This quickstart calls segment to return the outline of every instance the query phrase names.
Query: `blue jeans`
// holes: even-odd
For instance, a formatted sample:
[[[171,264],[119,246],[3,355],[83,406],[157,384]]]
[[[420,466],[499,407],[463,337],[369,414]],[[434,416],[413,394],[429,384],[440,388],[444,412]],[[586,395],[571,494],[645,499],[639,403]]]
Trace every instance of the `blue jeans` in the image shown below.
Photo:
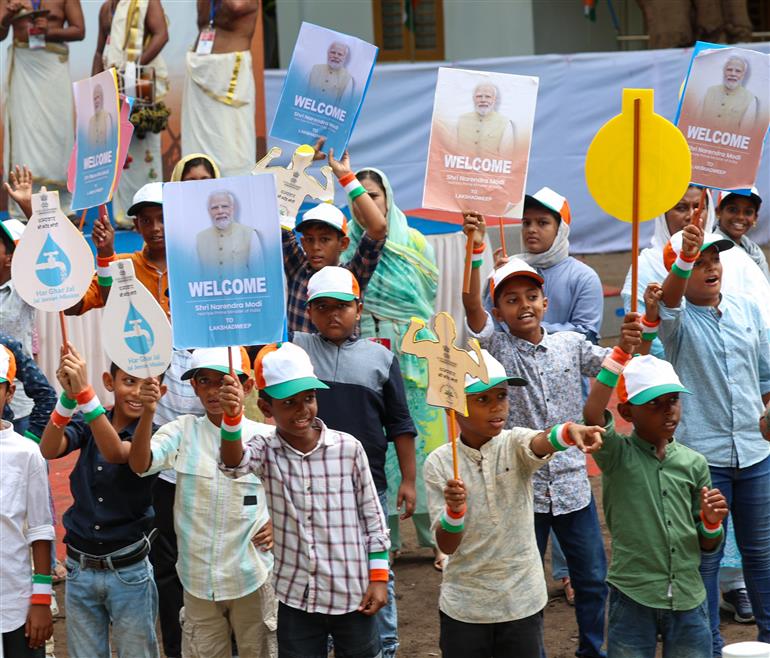
[[[551,552],[552,578],[557,581],[569,577],[569,571],[567,567],[566,559],[553,529],[550,534],[551,544]]]
[[[706,602],[691,610],[679,611],[651,608],[638,603],[615,588],[611,586],[609,598],[608,652],[608,658],[654,658],[656,654],[658,634],[662,636],[663,658],[711,658],[711,633],[709,627],[708,611]]]
[[[91,658],[111,655],[110,638],[110,626],[112,626],[112,638],[119,658],[159,658],[159,650],[155,627],[158,610],[158,597],[149,558],[123,568],[111,570],[82,569],[78,562],[68,557],[66,561],[67,581],[65,590],[67,643],[69,654],[72,658]],[[134,550],[128,548],[112,553],[113,558]]]
[[[562,515],[535,513],[535,532],[541,559],[545,554],[549,533],[553,528],[566,558],[572,585],[575,591],[575,610],[579,633],[579,638],[576,656],[590,658],[603,658],[604,622],[607,593],[606,583],[607,563],[595,502],[592,497],[589,505],[577,511]]]
[[[395,594],[394,575],[393,571],[389,567],[388,594],[388,603],[375,615],[382,645],[382,654],[383,658],[394,658],[399,647],[398,632],[398,620]],[[381,506],[386,519],[388,518],[387,503],[387,491],[383,491],[378,493]]]
[[[734,525],[736,540],[742,557],[744,577],[758,628],[758,641],[770,642],[770,456],[759,463],[746,468],[710,467],[712,486],[719,489],[726,498],[730,507],[730,516],[725,521],[725,531],[729,519]],[[702,555],[700,571],[706,588],[713,642],[713,656],[721,656],[723,643],[719,630],[719,565],[724,548],[724,543],[715,552]]]

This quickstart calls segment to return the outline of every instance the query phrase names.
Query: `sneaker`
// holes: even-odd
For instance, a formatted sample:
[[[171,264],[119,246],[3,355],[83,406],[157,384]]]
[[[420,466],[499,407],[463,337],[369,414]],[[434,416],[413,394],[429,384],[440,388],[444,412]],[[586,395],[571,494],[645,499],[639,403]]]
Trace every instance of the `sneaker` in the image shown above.
[[[722,593],[722,597],[719,608],[733,614],[733,617],[736,622],[746,624],[755,622],[755,619],[746,588],[741,588]]]

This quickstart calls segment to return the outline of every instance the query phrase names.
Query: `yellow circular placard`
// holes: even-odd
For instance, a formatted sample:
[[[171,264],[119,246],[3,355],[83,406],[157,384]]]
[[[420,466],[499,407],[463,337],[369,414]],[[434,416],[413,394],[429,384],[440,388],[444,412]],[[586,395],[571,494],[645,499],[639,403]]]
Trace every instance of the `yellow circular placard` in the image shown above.
[[[634,133],[634,99],[640,98],[639,135],[639,196],[638,221],[647,221],[671,209],[685,194],[691,179],[691,157],[688,144],[679,129],[663,117],[653,112],[653,89],[623,89],[622,112],[610,120],[596,133],[586,154],[585,171],[587,185],[595,201],[606,213],[626,222],[633,221]]]

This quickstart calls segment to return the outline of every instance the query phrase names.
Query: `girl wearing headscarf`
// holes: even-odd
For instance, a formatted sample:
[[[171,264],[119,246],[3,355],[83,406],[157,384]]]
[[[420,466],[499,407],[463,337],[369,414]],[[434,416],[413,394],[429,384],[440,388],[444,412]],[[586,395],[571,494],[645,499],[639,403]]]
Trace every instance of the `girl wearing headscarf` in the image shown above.
[[[215,179],[220,177],[219,169],[213,159],[206,155],[201,153],[194,153],[186,156],[179,160],[173,169],[170,180],[172,182],[178,182],[192,180],[196,180]]]
[[[360,324],[361,336],[378,339],[397,355],[404,381],[409,409],[418,431],[416,442],[417,489],[417,505],[413,518],[420,546],[434,548],[437,569],[441,566],[443,557],[435,547],[430,526],[422,468],[428,453],[448,440],[443,412],[426,404],[427,368],[424,360],[401,351],[400,343],[412,317],[418,317],[427,323],[433,315],[438,283],[438,272],[433,249],[420,232],[408,226],[406,216],[396,205],[389,180],[381,170],[369,168],[357,172],[357,177],[388,220],[388,236],[376,269],[367,287]],[[390,445],[386,463],[386,473],[388,484],[388,505],[392,549],[398,550],[400,542],[397,496],[401,478],[395,449]],[[363,228],[357,220],[349,225],[350,244],[343,260],[354,253],[363,234]]]

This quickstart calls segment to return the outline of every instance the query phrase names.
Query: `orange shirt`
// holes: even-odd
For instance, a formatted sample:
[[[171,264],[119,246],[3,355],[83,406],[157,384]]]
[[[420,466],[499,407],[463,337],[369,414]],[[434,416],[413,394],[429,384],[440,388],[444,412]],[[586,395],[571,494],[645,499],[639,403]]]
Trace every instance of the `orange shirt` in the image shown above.
[[[118,254],[115,258],[120,259],[130,258],[134,265],[136,277],[154,297],[168,316],[170,315],[167,270],[160,271],[147,260],[143,250],[128,254]],[[95,308],[100,308],[104,306],[96,277],[95,275],[82,300],[82,304],[79,315]]]

